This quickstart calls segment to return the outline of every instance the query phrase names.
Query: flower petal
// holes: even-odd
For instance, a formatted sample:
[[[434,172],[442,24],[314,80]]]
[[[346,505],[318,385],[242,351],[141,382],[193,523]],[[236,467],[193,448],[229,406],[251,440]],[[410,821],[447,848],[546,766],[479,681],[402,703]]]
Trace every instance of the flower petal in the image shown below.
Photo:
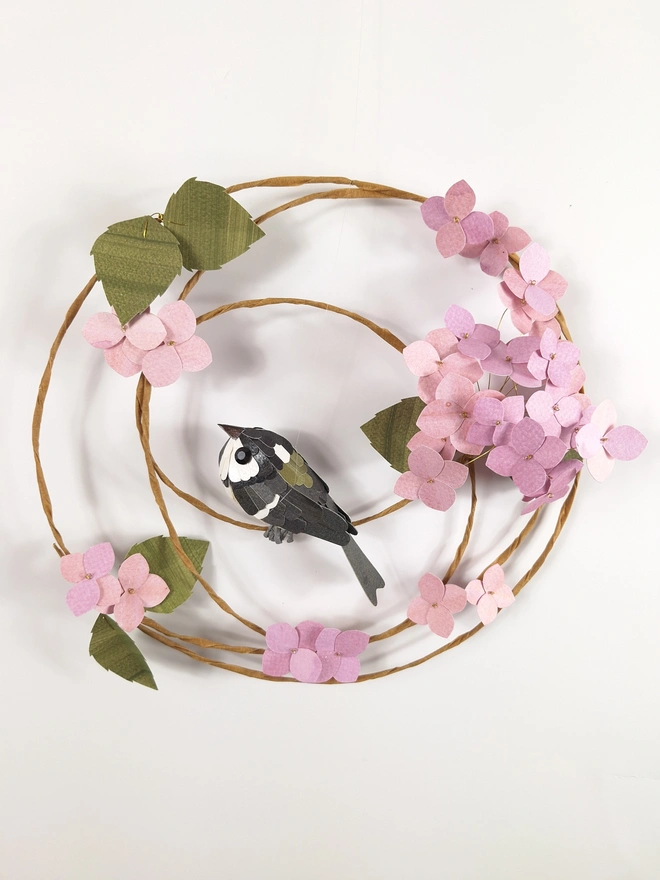
[[[147,311],[138,316],[129,322],[126,329],[126,336],[130,343],[137,348],[147,351],[154,349],[163,342],[166,336],[166,329],[159,317]]]
[[[526,288],[525,299],[529,304],[533,308],[543,316],[551,316],[555,313],[556,307],[556,303],[552,296],[539,285],[530,285]]]
[[[590,423],[579,428],[575,438],[575,444],[578,452],[583,459],[589,460],[601,450],[601,432],[594,424]]]
[[[443,638],[448,638],[451,634],[454,628],[454,621],[450,610],[443,605],[438,605],[429,609],[427,621],[430,629],[437,635]]]
[[[493,237],[501,240],[508,230],[509,222],[507,217],[503,213],[496,211],[490,213],[490,216],[493,222]]]
[[[360,662],[357,657],[345,656],[340,657],[340,663],[338,668],[334,675],[336,681],[344,683],[351,683],[356,681],[360,672]]]
[[[284,677],[290,672],[290,661],[292,656],[290,652],[284,653],[275,652],[267,648],[262,657],[262,670],[264,674],[274,677]]]
[[[119,579],[112,575],[108,575],[98,578],[97,582],[99,586],[100,593],[97,602],[98,607],[108,608],[114,606],[119,600],[123,592]]]
[[[565,278],[554,270],[549,270],[542,283],[543,289],[547,291],[555,300],[555,301],[562,297],[567,289],[568,283]]]
[[[442,470],[438,477],[439,480],[455,489],[460,488],[466,481],[469,474],[468,468],[464,465],[455,461],[446,461]]]
[[[553,411],[557,420],[562,427],[569,427],[577,424],[581,418],[582,409],[578,400],[572,397],[564,397],[554,405],[558,408]]]
[[[308,620],[300,623],[295,628],[299,637],[299,647],[315,650],[316,641],[324,629],[323,625],[314,621]]]
[[[447,258],[458,254],[462,249],[466,243],[466,236],[460,223],[456,222],[450,221],[439,228],[436,235],[436,244],[437,248],[443,257]]]
[[[496,618],[498,609],[497,603],[495,597],[487,593],[485,593],[477,604],[477,611],[482,623],[487,626],[490,623]]]
[[[515,269],[511,268],[505,270],[503,276],[504,290],[505,294],[508,290],[511,295],[515,297],[520,301],[523,297],[528,285],[527,283]]]
[[[407,444],[407,448],[412,451],[422,446],[433,449],[442,454],[444,448],[448,445],[448,441],[446,439],[434,438],[429,435],[427,435],[422,431],[418,431]],[[446,459],[448,457],[444,455],[442,457]]]
[[[299,635],[296,629],[286,623],[278,623],[270,626],[266,629],[265,641],[269,649],[277,653],[289,653],[299,647]]]
[[[127,339],[125,339],[122,344],[122,353],[130,362],[140,367],[144,358],[146,351],[135,346]]]
[[[60,571],[63,578],[70,583],[77,584],[85,579],[87,573],[84,566],[84,557],[82,553],[75,553],[63,556],[60,560]]]
[[[115,605],[114,616],[117,623],[125,632],[130,632],[137,628],[144,618],[145,612],[144,605],[137,593],[131,593],[125,592]]]
[[[124,377],[129,377],[138,374],[141,368],[128,358],[123,351],[124,341],[110,348],[104,350],[104,357],[106,362],[115,372]]]
[[[413,375],[420,377],[426,376],[436,371],[440,358],[436,350],[433,345],[426,341],[416,341],[407,346],[403,351],[403,356],[407,367]]]
[[[512,477],[516,485],[523,495],[528,496],[532,496],[537,492],[543,489],[547,477],[545,469],[538,462],[533,459],[522,459],[512,469]]]
[[[511,438],[511,444],[516,451],[522,455],[534,454],[541,446],[545,438],[545,433],[541,425],[532,419],[525,417],[513,427]]]
[[[323,628],[321,632],[317,636],[314,648],[319,655],[329,655],[335,653],[335,645],[337,637],[341,632],[341,630],[336,628]],[[309,645],[305,645],[305,647],[309,647]]]
[[[488,358],[491,353],[491,349],[487,344],[472,337],[468,339],[459,339],[458,344],[459,352],[467,356],[475,358],[480,360]]]
[[[69,608],[75,616],[79,616],[87,612],[96,606],[99,598],[100,591],[98,583],[93,579],[84,579],[69,590],[66,596],[66,602]]]
[[[369,642],[369,635],[363,631],[355,630],[349,630],[340,633],[337,637],[335,644],[335,649],[341,656],[352,657],[358,656],[366,649]]]
[[[476,421],[484,425],[493,426],[504,420],[504,411],[503,402],[496,398],[488,397],[481,397],[475,403],[472,413]]]
[[[170,591],[169,587],[162,577],[152,573],[150,573],[138,591],[139,596],[145,607],[149,608],[160,604],[166,597]]]
[[[494,598],[499,608],[504,608],[510,606],[515,600],[515,596],[510,587],[505,584],[503,584],[494,589]]]
[[[471,604],[476,605],[483,597],[485,592],[481,580],[477,579],[474,579],[467,584],[465,591],[467,601]]]
[[[436,396],[438,400],[450,400],[463,407],[474,394],[474,384],[465,377],[451,373],[443,378],[438,387]]]
[[[607,434],[605,442],[605,448],[608,454],[613,458],[617,460],[628,461],[635,459],[643,452],[648,442],[644,435],[636,429],[630,426],[624,425],[625,426],[615,427]]]
[[[456,498],[455,491],[448,485],[435,479],[432,483],[424,482],[419,491],[419,498],[425,505],[435,510],[446,511],[452,506]]]
[[[607,454],[605,450],[601,447],[596,454],[590,457],[587,461],[587,466],[593,478],[599,482],[604,481],[611,472],[615,464],[615,460]]]
[[[445,586],[441,579],[431,573],[427,573],[422,576],[419,582],[418,586],[421,596],[427,603],[432,604],[441,602],[445,595]]]
[[[469,426],[466,438],[469,443],[482,448],[488,445],[494,445],[494,427],[473,422]]]
[[[445,466],[445,461],[437,451],[423,446],[421,446],[411,452],[408,458],[408,466],[411,472],[418,476],[423,480],[433,479],[439,475]]]
[[[534,351],[530,356],[528,364],[528,368],[530,372],[536,379],[541,380],[545,379],[547,374],[548,362],[545,358],[541,356],[538,352]]]
[[[453,333],[448,328],[444,327],[429,332],[425,337],[425,341],[431,344],[441,359],[443,359],[452,354],[456,353],[457,349],[457,341]]]
[[[83,562],[86,573],[95,578],[101,577],[107,575],[111,570],[115,561],[115,556],[113,548],[109,542],[104,542],[92,546],[84,553]]]
[[[493,237],[493,222],[491,218],[488,214],[481,212],[472,212],[461,221],[461,225],[465,234],[466,242],[468,246],[485,242]]]
[[[397,480],[392,491],[400,497],[415,501],[419,496],[419,489],[424,482],[421,478],[409,471],[402,474]]]
[[[313,683],[317,682],[321,676],[322,668],[322,664],[321,660],[314,651],[306,648],[300,648],[291,654],[290,665],[290,672],[299,682]]]
[[[544,391],[538,391],[531,395],[527,402],[527,411],[531,419],[541,424],[553,416],[553,401],[551,395]]]
[[[328,681],[335,676],[340,666],[342,659],[338,654],[334,653],[328,654],[320,654],[318,655],[321,662],[321,671],[317,680],[318,683]]]
[[[503,244],[506,248],[509,254],[518,252],[527,247],[531,241],[530,237],[525,231],[518,227],[509,227],[502,236],[498,236]]]
[[[441,603],[453,613],[457,613],[461,611],[465,608],[467,601],[466,590],[452,583],[446,585],[445,590],[445,595]]]
[[[495,447],[489,454],[486,460],[486,466],[494,472],[502,476],[511,476],[514,468],[521,458],[520,454],[510,445]]]
[[[438,371],[418,379],[417,390],[418,395],[425,403],[429,403],[435,399],[436,391],[437,387],[444,376],[441,367]]]
[[[460,180],[449,188],[445,196],[444,203],[444,209],[451,219],[455,217],[461,220],[469,214],[473,209],[476,202],[476,197],[474,192],[465,180]]]
[[[110,348],[120,343],[123,339],[125,335],[120,322],[115,314],[108,312],[102,312],[94,315],[86,322],[82,329],[82,335],[88,343],[97,348],[106,349]]]
[[[421,206],[421,211],[422,217],[427,226],[436,231],[442,226],[451,220],[444,207],[444,197],[436,196],[426,199]]]
[[[541,356],[546,359],[549,359],[558,352],[559,339],[553,331],[548,329],[543,334],[539,345]]]
[[[459,404],[449,400],[439,399],[430,402],[421,413],[417,421],[417,426],[423,431],[431,436],[441,439],[450,436],[459,428],[463,421],[462,408]],[[439,384],[437,393],[441,389]]]
[[[193,336],[188,340],[175,346],[175,350],[179,357],[184,371],[189,372],[198,372],[207,367],[212,361],[212,354],[208,345],[205,340],[198,336]]]
[[[149,574],[149,566],[147,561],[143,555],[139,553],[135,553],[125,559],[119,568],[118,575],[119,580],[124,590],[138,590],[145,582]]]
[[[196,320],[194,312],[186,302],[180,300],[169,304],[162,307],[158,313],[158,317],[164,326],[166,331],[165,341],[169,342],[182,343],[191,338],[195,332],[196,328]]]
[[[410,603],[407,610],[407,617],[415,623],[421,625],[426,625],[428,612],[431,606],[432,605],[421,596],[416,596]]]
[[[163,387],[174,383],[180,376],[183,368],[181,359],[174,347],[164,344],[144,355],[142,366],[142,372],[153,387]]]
[[[609,400],[604,400],[595,408],[590,420],[600,433],[602,438],[612,430],[616,422],[616,412],[613,403]]]
[[[486,570],[483,576],[483,583],[485,591],[494,591],[504,584],[505,580],[502,566],[498,564],[494,564]]]
[[[480,266],[483,272],[490,276],[497,276],[503,272],[507,265],[508,259],[508,249],[500,242],[496,243],[490,242],[483,251],[480,258]]]
[[[519,267],[521,275],[528,283],[535,282],[540,282],[547,274],[550,268],[550,258],[548,253],[539,243],[531,243],[524,251],[521,255]]]
[[[475,328],[475,322],[473,317],[470,312],[458,305],[454,304],[449,307],[445,313],[444,320],[447,328],[458,338],[471,335]]]

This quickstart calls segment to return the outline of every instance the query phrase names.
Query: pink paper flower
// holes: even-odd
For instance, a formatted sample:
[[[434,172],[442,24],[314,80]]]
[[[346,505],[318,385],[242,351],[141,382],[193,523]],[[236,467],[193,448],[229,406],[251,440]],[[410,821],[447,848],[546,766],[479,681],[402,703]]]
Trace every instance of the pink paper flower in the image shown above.
[[[446,258],[461,252],[466,245],[476,245],[485,243],[494,237],[494,226],[492,218],[485,213],[473,211],[476,201],[475,193],[465,181],[462,180],[451,186],[444,197],[431,197],[422,204],[421,209],[423,220],[430,228],[437,231],[436,244],[442,256]]]
[[[627,425],[615,427],[616,412],[611,401],[606,400],[594,408],[590,416],[589,423],[578,429],[576,437],[576,444],[578,452],[586,462],[590,472],[597,481],[602,482],[612,471],[615,460],[628,461],[637,458],[647,446],[647,439],[636,429]]]
[[[472,258],[480,257],[480,265],[483,272],[491,276],[497,276],[506,268],[509,254],[515,253],[529,245],[531,240],[528,234],[518,227],[510,227],[507,217],[498,211],[489,213],[493,223],[493,236],[488,242],[471,245],[467,244],[460,253],[461,256]]]
[[[521,515],[527,514],[546,504],[552,503],[564,497],[568,492],[570,486],[576,475],[583,468],[583,462],[578,459],[570,459],[562,462],[548,472],[548,478],[542,492],[533,497],[524,497],[523,500],[527,502],[521,511]]]
[[[455,453],[455,449],[447,437],[443,438],[435,438],[428,435],[422,431],[418,431],[407,444],[407,448],[412,451],[422,446],[432,449],[439,453],[443,459],[449,461],[453,460]]]
[[[498,285],[498,291],[500,299],[510,312],[512,323],[522,333],[540,337],[546,329],[552,329],[558,336],[561,331],[558,321],[552,316],[548,317],[542,315],[531,307],[527,302],[515,296],[506,284],[503,282]],[[559,310],[556,305],[553,315]]]
[[[542,425],[547,436],[561,437],[563,428],[571,428],[579,423],[582,412],[582,408],[578,399],[571,395],[563,395],[561,389],[552,393],[545,391],[539,391],[533,394],[527,402],[527,411],[530,417]]]
[[[429,403],[434,397],[437,386],[444,376],[453,373],[464,376],[474,382],[481,378],[483,371],[477,360],[458,351],[458,343],[455,335],[447,327],[429,332],[425,339],[414,342],[403,350],[403,354],[406,364],[411,372],[420,378],[418,384],[418,393],[421,399]]]
[[[408,618],[417,624],[426,625],[436,634],[444,638],[449,638],[454,628],[453,614],[462,611],[465,607],[467,599],[465,589],[451,583],[446,585],[435,575],[428,573],[423,576],[419,582],[420,595],[412,600],[407,611]]]
[[[82,331],[85,338],[93,346],[104,349],[105,359],[112,369],[126,377],[142,372],[155,388],[171,384],[178,379],[183,370],[193,372],[203,369],[211,363],[212,355],[206,342],[195,335],[196,323],[194,313],[184,301],[178,301],[163,306],[157,315],[147,310],[123,326],[114,313],[98,313],[87,321]]]
[[[513,603],[515,597],[510,587],[505,584],[503,569],[498,563],[486,569],[482,580],[476,579],[469,582],[466,588],[467,601],[476,606],[481,622],[486,625],[493,621],[497,615],[499,609],[507,607]]]
[[[512,268],[507,269],[504,273],[503,280],[511,292],[523,302],[527,304],[538,313],[546,318],[553,316],[556,311],[556,301],[564,294],[567,287],[567,282],[562,276],[550,269],[550,259],[546,250],[539,243],[531,243],[520,256],[519,272]]]
[[[425,407],[417,421],[418,427],[431,436],[441,438],[448,438],[457,450],[466,454],[479,454],[483,448],[468,441],[469,429],[474,422],[473,411],[476,402],[484,396],[502,400],[504,395],[497,391],[487,390],[475,392],[473,384],[463,377],[450,374],[441,381],[436,390],[436,400],[432,401]]]
[[[513,383],[527,388],[538,387],[542,382],[532,375],[527,366],[531,354],[539,349],[540,339],[534,336],[521,336],[513,339],[508,343],[499,342],[493,349],[490,355],[481,361],[482,367],[493,375],[510,377]]]
[[[513,426],[522,420],[524,416],[525,406],[524,396],[512,396],[500,400],[489,397],[480,398],[475,404],[473,411],[473,422],[468,430],[467,441],[483,448],[490,445],[501,446],[509,443]]]
[[[524,496],[534,496],[545,485],[549,469],[559,464],[567,450],[567,444],[556,437],[546,436],[543,427],[532,419],[525,417],[512,428],[509,445],[495,447],[489,454],[485,465],[499,475],[512,477],[516,485]]]
[[[566,386],[570,383],[572,370],[577,366],[580,355],[580,349],[572,343],[563,340],[559,340],[557,335],[549,329],[544,332],[540,342],[540,352],[534,351],[531,355],[527,366],[534,377],[541,380],[547,379],[554,385],[560,387]]]
[[[75,585],[67,592],[66,603],[75,616],[79,616],[94,608],[104,611],[115,602],[119,595],[114,586],[114,579],[107,577],[114,564],[114,552],[110,543],[104,542],[91,547],[84,553],[76,553],[63,556],[60,561],[60,571],[65,580]]]
[[[136,553],[124,560],[119,569],[118,577],[108,576],[107,580],[114,597],[114,615],[117,623],[125,632],[131,632],[143,621],[145,609],[160,604],[171,591],[166,583],[160,576],[150,573],[148,562],[142,554]]]
[[[468,468],[458,462],[447,461],[435,450],[424,447],[419,447],[410,453],[408,460],[409,470],[399,477],[394,487],[394,493],[402,497],[412,500],[419,498],[427,506],[433,509],[445,511],[454,503],[456,496],[455,490],[464,484],[468,475]]]
[[[447,310],[444,318],[446,326],[458,340],[457,347],[459,352],[467,356],[481,360],[489,356],[500,340],[500,332],[491,326],[482,324],[476,324],[470,312],[457,305],[452,305]]]
[[[324,628],[322,624],[311,621],[304,621],[295,628],[285,623],[272,624],[266,631],[267,649],[262,656],[262,670],[264,674],[276,677],[284,677],[290,673],[298,681],[309,683],[318,683],[327,681],[334,677],[337,681],[350,682],[357,680],[360,669],[358,655],[365,650],[369,641],[368,634],[355,630],[342,632],[336,629]]]

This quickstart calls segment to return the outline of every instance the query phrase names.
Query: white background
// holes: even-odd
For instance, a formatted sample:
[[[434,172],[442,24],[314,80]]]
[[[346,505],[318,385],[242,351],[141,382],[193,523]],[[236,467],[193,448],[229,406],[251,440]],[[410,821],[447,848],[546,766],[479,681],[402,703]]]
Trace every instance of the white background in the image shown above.
[[[28,2],[4,6],[0,56],[2,92],[3,465],[3,563],[1,629],[0,876],[9,880],[105,880],[109,878],[396,878],[637,880],[660,872],[659,668],[657,395],[650,389],[657,350],[658,12],[649,2],[385,2],[350,0],[255,2]],[[163,209],[171,192],[191,175],[224,184],[281,174],[347,175],[433,195],[465,176],[484,210],[500,209],[548,248],[570,287],[562,305],[581,352],[592,399],[613,398],[622,422],[637,425],[651,441],[642,460],[617,466],[604,486],[585,476],[568,526],[542,572],[494,624],[457,650],[406,673],[354,687],[279,686],[200,666],[137,634],[161,689],[155,693],[106,673],[86,655],[93,616],[73,619],[38,500],[29,443],[29,424],[38,380],[62,314],[94,270],[88,249],[109,223]],[[358,325],[322,312],[281,308],[237,313],[203,326],[216,358],[208,371],[153,393],[154,454],[176,482],[229,513],[216,481],[217,421],[266,425],[290,436],[330,482],[334,496],[356,516],[391,502],[392,473],[357,430],[373,413],[415,390],[397,354]],[[458,300],[489,323],[502,311],[492,281],[462,259],[442,261],[413,203],[314,203],[268,222],[266,238],[223,271],[206,275],[189,301],[197,313],[232,299],[278,295],[325,299],[363,312],[411,342],[439,324],[447,305]],[[210,538],[207,576],[238,609],[264,624],[312,618],[376,631],[401,618],[422,572],[445,570],[467,514],[465,497],[445,516],[415,507],[361,530],[360,542],[388,579],[377,611],[366,604],[337,549],[304,539],[282,549],[204,517],[167,494],[179,533]],[[84,319],[105,306],[99,287],[86,303],[61,352],[45,414],[43,456],[59,526],[72,550],[110,539],[118,552],[164,529],[150,495],[132,419],[133,382],[112,374],[78,334]],[[520,526],[516,494],[492,483],[459,584],[477,573]],[[244,641],[250,635],[229,625],[199,590],[167,624],[180,630]],[[364,657],[367,671],[420,655],[440,642],[418,630]],[[291,197],[291,193],[261,190],[238,197],[255,214]],[[522,556],[506,570],[511,583],[526,569]]]

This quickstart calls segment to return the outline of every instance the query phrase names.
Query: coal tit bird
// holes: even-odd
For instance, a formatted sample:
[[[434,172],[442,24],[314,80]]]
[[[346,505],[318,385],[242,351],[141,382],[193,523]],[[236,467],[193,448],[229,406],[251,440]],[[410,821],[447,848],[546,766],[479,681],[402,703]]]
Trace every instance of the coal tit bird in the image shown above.
[[[287,439],[273,432],[259,428],[243,428],[227,425],[220,425],[229,436],[219,455],[219,471],[221,479],[228,492],[246,513],[269,525],[264,536],[278,544],[284,541],[292,542],[294,534],[304,533],[341,546],[362,588],[373,605],[377,604],[376,591],[384,586],[384,580],[360,549],[352,536],[358,534],[349,517],[330,497],[327,484],[315,473]]]

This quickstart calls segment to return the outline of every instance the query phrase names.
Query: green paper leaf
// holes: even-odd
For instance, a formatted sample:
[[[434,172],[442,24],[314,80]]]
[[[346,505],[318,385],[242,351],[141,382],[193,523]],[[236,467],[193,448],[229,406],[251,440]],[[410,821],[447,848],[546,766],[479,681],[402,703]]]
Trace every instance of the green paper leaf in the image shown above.
[[[185,268],[192,270],[215,270],[246,251],[252,243],[263,237],[264,233],[253,221],[249,213],[220,186],[190,178],[170,198],[163,217],[163,222],[179,241]]]
[[[124,324],[144,310],[169,287],[182,268],[182,257],[176,237],[154,218],[146,216],[114,224],[95,241],[91,251],[94,258],[96,274],[101,281],[108,301],[114,308],[120,322]]]
[[[385,458],[394,469],[402,473],[407,470],[409,451],[406,445],[419,430],[416,423],[426,404],[418,397],[404,399],[398,403],[378,413],[361,428],[377,452]]]
[[[105,614],[100,614],[94,624],[89,649],[90,655],[104,668],[131,682],[135,682],[156,690],[158,689],[149,667],[144,657],[134,642],[127,633],[122,630],[116,622]]]
[[[170,588],[170,592],[159,605],[149,608],[149,612],[170,613],[189,598],[196,582],[195,576],[185,567],[169,537],[156,536],[135,545],[127,552],[127,557],[137,553],[142,554],[148,562],[150,571],[162,577]],[[201,572],[205,556],[209,546],[208,541],[180,537],[181,545],[193,564],[198,573]]]
[[[581,456],[576,449],[569,449],[564,456],[562,460],[565,461],[576,459],[582,461],[583,461]]]

